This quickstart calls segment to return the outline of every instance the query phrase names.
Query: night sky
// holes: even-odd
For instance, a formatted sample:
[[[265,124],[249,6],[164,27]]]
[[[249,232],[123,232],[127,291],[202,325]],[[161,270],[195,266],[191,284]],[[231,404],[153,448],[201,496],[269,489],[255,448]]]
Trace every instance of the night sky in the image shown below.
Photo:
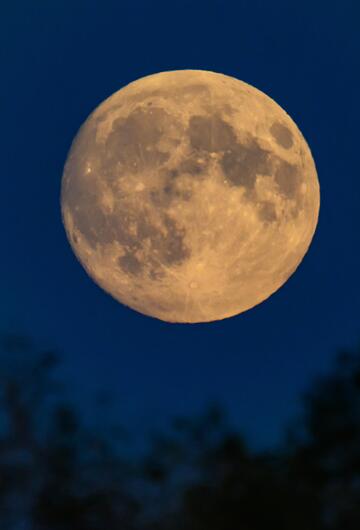
[[[225,407],[233,424],[241,430],[254,447],[268,447],[277,442],[284,426],[299,410],[299,397],[315,376],[329,369],[338,349],[357,345],[360,338],[360,290],[359,203],[360,191],[359,158],[359,91],[360,77],[359,4],[355,1],[226,1],[202,0],[161,2],[117,1],[16,0],[2,4],[0,15],[1,82],[0,89],[1,129],[1,197],[2,257],[0,261],[1,303],[1,329],[27,333],[43,344],[58,349],[62,357],[61,375],[87,418],[93,414],[93,396],[100,391],[113,395],[113,409],[128,429],[140,438],[151,429],[165,426],[175,414],[199,414],[208,403],[216,401]],[[99,288],[87,275],[71,251],[62,225],[59,200],[62,170],[71,143],[80,125],[100,102],[133,80],[155,72],[188,68],[211,70],[239,78],[265,92],[284,108],[295,121],[309,144],[317,167],[321,193],[320,221],[311,246],[298,270],[280,290],[263,303],[246,313],[218,322],[192,325],[170,324],[139,314],[121,305]]]

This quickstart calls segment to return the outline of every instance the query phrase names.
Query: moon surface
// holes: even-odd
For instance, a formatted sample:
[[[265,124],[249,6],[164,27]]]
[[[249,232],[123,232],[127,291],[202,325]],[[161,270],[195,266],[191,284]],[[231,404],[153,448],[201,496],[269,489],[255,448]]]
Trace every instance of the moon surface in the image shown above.
[[[282,286],[299,265],[308,249],[317,225],[320,201],[319,185],[315,166],[309,147],[293,120],[274,100],[250,85],[227,75],[203,70],[180,70],[157,73],[136,80],[110,96],[93,111],[78,131],[66,160],[61,187],[61,213],[67,236],[74,253],[92,279],[103,289],[121,303],[143,314],[169,322],[190,323],[215,321],[239,314],[262,302]]]

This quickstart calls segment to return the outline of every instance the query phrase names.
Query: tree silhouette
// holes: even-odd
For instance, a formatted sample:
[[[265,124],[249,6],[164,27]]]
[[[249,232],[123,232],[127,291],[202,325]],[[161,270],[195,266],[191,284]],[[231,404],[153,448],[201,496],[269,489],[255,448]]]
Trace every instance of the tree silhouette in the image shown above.
[[[0,511],[1,529],[30,528],[36,530],[66,530],[73,528],[80,530],[94,530],[106,528],[130,530],[134,528],[138,509],[136,501],[124,488],[124,463],[113,450],[111,442],[96,432],[91,432],[83,426],[73,407],[57,395],[61,388],[52,375],[57,363],[57,354],[51,351],[39,352],[33,344],[22,336],[10,335],[3,337],[1,354],[2,364],[0,383],[1,428],[0,433]]]
[[[303,414],[286,434],[283,444],[275,451],[253,452],[241,435],[229,426],[225,413],[214,404],[200,416],[192,418],[175,418],[168,432],[155,435],[145,458],[139,458],[136,466],[123,456],[118,441],[104,431],[84,425],[74,406],[64,398],[64,389],[56,377],[58,354],[53,351],[43,351],[25,336],[7,335],[2,338],[0,355],[0,530],[120,530],[261,530],[265,527],[280,530],[358,530],[360,526],[360,351],[340,353],[332,370],[311,385],[303,400]]]
[[[212,424],[208,416],[194,421],[182,420],[176,424],[186,435],[181,437],[169,436],[162,440],[162,448],[170,447],[170,454],[176,454],[176,461],[171,465],[166,450],[155,450],[149,460],[152,464],[150,476],[155,484],[172,483],[174,476],[179,476],[179,467],[188,468],[187,478],[178,492],[177,504],[169,507],[165,515],[153,523],[153,529],[195,530],[232,529],[255,530],[266,527],[281,529],[309,529],[354,530],[360,528],[360,351],[339,354],[332,370],[325,376],[315,381],[303,398],[304,410],[303,416],[296,423],[296,428],[277,451],[261,454],[255,454],[248,448],[239,434],[226,428],[219,412]]]
[[[305,410],[301,433],[293,443],[293,452],[290,464],[290,471],[293,477],[305,484],[311,490],[317,493],[321,500],[324,526],[338,530],[354,530],[360,528],[360,351],[353,352],[342,352],[338,355],[334,368],[329,374],[318,379],[304,397]]]
[[[167,444],[173,454],[182,455],[182,461],[177,460],[177,465],[160,467],[163,471],[154,475],[152,480],[173,483],[173,475],[182,476],[183,482],[177,504],[171,507],[162,520],[160,511],[160,518],[153,522],[153,529],[190,530],[225,530],[237,528],[248,530],[267,527],[286,530],[290,527],[296,530],[321,528],[320,519],[320,507],[316,497],[313,497],[307,488],[292,481],[288,473],[287,454],[253,454],[246,445],[240,435],[226,428],[223,421],[216,420],[216,427],[220,430],[210,428],[211,411],[201,421],[191,422],[182,421],[182,430],[186,430],[185,440],[178,441],[177,451],[174,451],[175,441]],[[162,450],[161,457],[153,455],[153,462],[160,463],[166,453]],[[178,471],[182,467],[183,473]],[[202,424],[203,430],[199,429]]]

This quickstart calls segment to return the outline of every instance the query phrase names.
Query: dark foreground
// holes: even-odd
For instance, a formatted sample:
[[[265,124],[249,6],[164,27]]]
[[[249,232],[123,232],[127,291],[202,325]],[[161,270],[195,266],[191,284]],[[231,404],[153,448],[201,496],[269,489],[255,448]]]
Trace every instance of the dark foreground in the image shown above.
[[[91,427],[85,425],[74,406],[65,400],[64,393],[56,377],[57,356],[53,351],[42,352],[26,337],[10,335],[3,337],[0,355],[0,530],[262,530],[269,527],[278,530],[358,530],[360,526],[360,352],[341,352],[331,372],[325,377],[314,382],[303,399],[303,413],[284,434],[283,445],[276,450],[260,454],[247,447],[241,435],[229,427],[222,411],[214,406],[197,418],[176,418],[166,434],[155,436],[145,457],[129,458],[126,448],[126,436],[123,430],[115,425]]]

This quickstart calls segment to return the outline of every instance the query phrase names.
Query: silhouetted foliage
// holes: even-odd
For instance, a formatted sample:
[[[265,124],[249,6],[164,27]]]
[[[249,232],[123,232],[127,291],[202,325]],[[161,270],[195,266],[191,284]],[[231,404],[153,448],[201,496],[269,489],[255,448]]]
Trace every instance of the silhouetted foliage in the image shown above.
[[[74,527],[78,530],[119,529],[129,530],[135,528],[138,505],[134,497],[127,493],[124,484],[127,473],[124,463],[113,450],[111,441],[97,433],[91,432],[82,424],[74,408],[63,400],[60,387],[52,375],[57,363],[56,352],[38,352],[33,344],[24,337],[9,335],[2,340],[0,384],[1,427],[0,432],[0,530],[23,528],[38,530],[67,530]]]
[[[209,429],[209,424],[200,421],[187,424],[186,448],[180,441],[176,454],[183,455],[182,467],[188,472],[179,473],[180,463],[169,467],[165,478],[170,484],[175,475],[181,476],[183,481],[180,488],[177,481],[178,496],[177,505],[169,507],[167,515],[153,524],[153,529],[196,530],[228,529],[241,528],[247,530],[268,527],[281,530],[291,528],[296,530],[306,528],[310,530],[320,528],[320,517],[319,504],[308,489],[291,480],[288,471],[286,455],[254,454],[248,449],[241,436],[225,428],[222,421],[216,425],[221,430]],[[199,437],[199,426],[202,424],[207,426]],[[202,441],[199,445],[194,444],[194,439]],[[158,513],[165,509],[163,505]],[[176,446],[173,439],[172,447]],[[155,456],[154,461],[160,461]],[[171,478],[169,468],[173,474]]]
[[[199,418],[175,418],[169,432],[153,436],[147,456],[134,463],[123,455],[117,439],[98,429],[85,426],[73,405],[64,399],[64,390],[55,377],[58,360],[56,352],[42,351],[25,336],[7,335],[2,339],[0,356],[0,530],[105,530],[256,530],[266,528],[281,530],[356,530],[360,529],[360,352],[340,354],[331,372],[315,381],[304,397],[303,415],[289,432],[283,445],[276,451],[262,453],[251,451],[242,436],[230,427],[222,410],[214,404]]]
[[[360,365],[360,353],[343,352],[338,355],[335,367],[331,373],[317,380],[304,398],[305,412],[302,436],[296,441],[290,465],[290,472],[295,479],[299,480],[320,497],[323,520],[326,527],[338,530],[354,530],[360,528],[360,387],[359,383]]]
[[[307,529],[356,530],[360,527],[360,353],[340,353],[332,371],[315,382],[304,396],[304,410],[302,418],[297,420],[297,427],[279,450],[263,454],[255,454],[248,448],[239,434],[231,431],[224,423],[224,419],[218,410],[213,422],[209,421],[211,414],[195,421],[177,420],[174,427],[180,427],[182,437],[170,436],[162,440],[162,448],[159,452],[156,443],[152,457],[152,479],[154,483],[171,484],[182,466],[189,471],[182,475],[184,482],[177,489],[177,504],[168,506],[167,514],[153,523],[152,528],[162,530],[225,530],[237,528],[244,530],[256,530],[264,527],[268,528],[300,530]],[[169,446],[176,460],[169,463],[167,455]],[[160,512],[164,512],[164,495]]]

